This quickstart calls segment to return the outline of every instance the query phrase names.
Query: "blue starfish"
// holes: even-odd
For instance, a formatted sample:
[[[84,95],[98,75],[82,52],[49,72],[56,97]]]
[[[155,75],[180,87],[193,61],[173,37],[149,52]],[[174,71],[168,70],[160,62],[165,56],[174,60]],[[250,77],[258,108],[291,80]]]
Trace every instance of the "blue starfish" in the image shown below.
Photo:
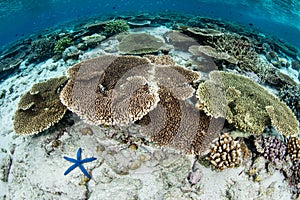
[[[84,175],[90,179],[91,179],[91,177],[83,166],[82,164],[84,163],[91,162],[97,159],[95,157],[87,158],[81,160],[81,154],[82,150],[80,147],[77,152],[77,154],[76,159],[71,158],[64,156],[64,159],[70,162],[75,163],[69,167],[65,172],[64,175],[66,175],[70,173],[71,171],[77,167],[79,167],[81,171],[82,171]]]

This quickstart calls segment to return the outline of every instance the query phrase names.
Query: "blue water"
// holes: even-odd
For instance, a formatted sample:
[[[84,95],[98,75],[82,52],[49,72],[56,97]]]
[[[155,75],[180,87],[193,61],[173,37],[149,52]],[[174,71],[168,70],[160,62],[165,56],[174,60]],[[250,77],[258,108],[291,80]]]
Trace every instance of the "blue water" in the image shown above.
[[[200,16],[218,18],[240,23],[246,26],[252,25],[253,28],[262,32],[271,34],[300,48],[300,4],[298,0],[230,0],[225,1],[221,0],[162,0],[158,1],[150,0],[84,0],[86,1],[78,0],[0,0],[0,50],[5,45],[16,40],[43,29],[59,24],[82,18],[93,16],[118,15],[134,13],[148,12],[152,13],[155,12],[168,11],[199,15]]]

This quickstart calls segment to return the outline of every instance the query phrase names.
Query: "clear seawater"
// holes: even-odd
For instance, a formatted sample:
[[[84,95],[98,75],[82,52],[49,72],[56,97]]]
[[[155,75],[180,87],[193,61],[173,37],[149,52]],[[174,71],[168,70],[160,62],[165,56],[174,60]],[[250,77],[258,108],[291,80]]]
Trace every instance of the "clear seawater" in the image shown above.
[[[300,199],[300,125],[300,0],[70,0],[0,0],[0,199],[95,199],[99,200],[138,199],[172,200],[193,199],[246,199]],[[82,151],[82,159],[89,158],[84,166],[87,171],[75,169],[71,162],[79,163],[72,158],[81,159]],[[122,31],[109,31],[110,26]],[[212,117],[215,104],[217,115]],[[131,113],[137,106],[140,112]],[[110,25],[121,21],[122,25]],[[141,25],[132,22],[147,22]]]
[[[296,0],[229,0],[225,1],[219,0],[162,0],[158,1],[150,0],[143,0],[139,1],[131,0],[87,0],[83,1],[79,0],[2,0],[0,3],[0,46],[4,45],[29,34],[61,23],[92,16],[111,15],[120,15],[124,14],[149,12],[150,13],[169,11],[181,13],[194,14],[206,17],[219,18],[240,23],[246,26],[250,25],[255,29],[259,30],[264,33],[269,33],[291,43],[296,46],[300,47],[300,1]]]

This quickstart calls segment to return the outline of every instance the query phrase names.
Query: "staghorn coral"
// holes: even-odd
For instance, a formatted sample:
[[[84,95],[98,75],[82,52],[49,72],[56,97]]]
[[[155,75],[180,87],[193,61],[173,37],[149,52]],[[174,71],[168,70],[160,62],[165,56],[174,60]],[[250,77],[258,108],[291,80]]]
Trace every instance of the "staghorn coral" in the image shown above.
[[[164,46],[164,42],[160,39],[156,37],[149,34],[143,33],[140,33],[136,34],[130,34],[125,36],[121,41],[119,45],[119,49],[122,54],[142,54],[153,53],[157,52]]]
[[[295,162],[295,161],[300,160],[300,139],[296,137],[291,137],[288,142],[287,149],[289,157],[290,155],[291,160]]]
[[[68,78],[64,77],[58,78],[54,78],[50,79],[45,82],[39,83],[33,85],[32,89],[23,95],[19,101],[18,108],[15,113],[14,118],[14,130],[16,134],[25,135],[29,135],[36,134],[43,131],[47,129],[51,126],[59,121],[64,115],[67,109],[59,100],[59,94],[62,87],[66,82]]]
[[[226,133],[222,135],[211,145],[210,151],[206,158],[208,160],[209,160],[212,165],[216,170],[221,171],[227,168],[231,168],[236,167],[240,164],[242,155],[242,151],[241,146],[239,142],[234,140],[228,133]]]
[[[214,71],[210,73],[210,80],[200,84],[197,91],[197,96],[199,100],[204,106],[204,111],[210,116],[226,118],[228,122],[232,124],[237,128],[243,131],[252,133],[253,134],[259,134],[264,130],[265,126],[272,124],[279,132],[286,136],[297,135],[299,130],[298,127],[298,123],[295,117],[288,107],[277,98],[262,87],[250,79],[243,76],[225,72]]]

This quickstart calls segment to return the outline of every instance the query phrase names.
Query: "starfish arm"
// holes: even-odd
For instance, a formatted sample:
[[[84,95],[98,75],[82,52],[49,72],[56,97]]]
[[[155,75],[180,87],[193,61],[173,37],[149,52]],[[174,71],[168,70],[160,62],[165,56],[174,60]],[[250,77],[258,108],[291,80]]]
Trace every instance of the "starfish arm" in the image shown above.
[[[90,158],[86,158],[79,161],[80,163],[84,163],[91,162],[97,159],[98,158],[92,157]]]
[[[68,174],[78,166],[78,164],[76,163],[72,165],[64,172],[64,175],[67,175]]]
[[[81,171],[82,171],[84,175],[90,179],[91,179],[91,177],[86,170],[80,163],[79,165],[78,165]]]
[[[78,160],[64,156],[63,158],[68,161],[70,162],[77,163],[78,161]]]
[[[82,149],[80,147],[77,152],[77,157],[76,157],[78,161],[81,159],[81,155]]]

